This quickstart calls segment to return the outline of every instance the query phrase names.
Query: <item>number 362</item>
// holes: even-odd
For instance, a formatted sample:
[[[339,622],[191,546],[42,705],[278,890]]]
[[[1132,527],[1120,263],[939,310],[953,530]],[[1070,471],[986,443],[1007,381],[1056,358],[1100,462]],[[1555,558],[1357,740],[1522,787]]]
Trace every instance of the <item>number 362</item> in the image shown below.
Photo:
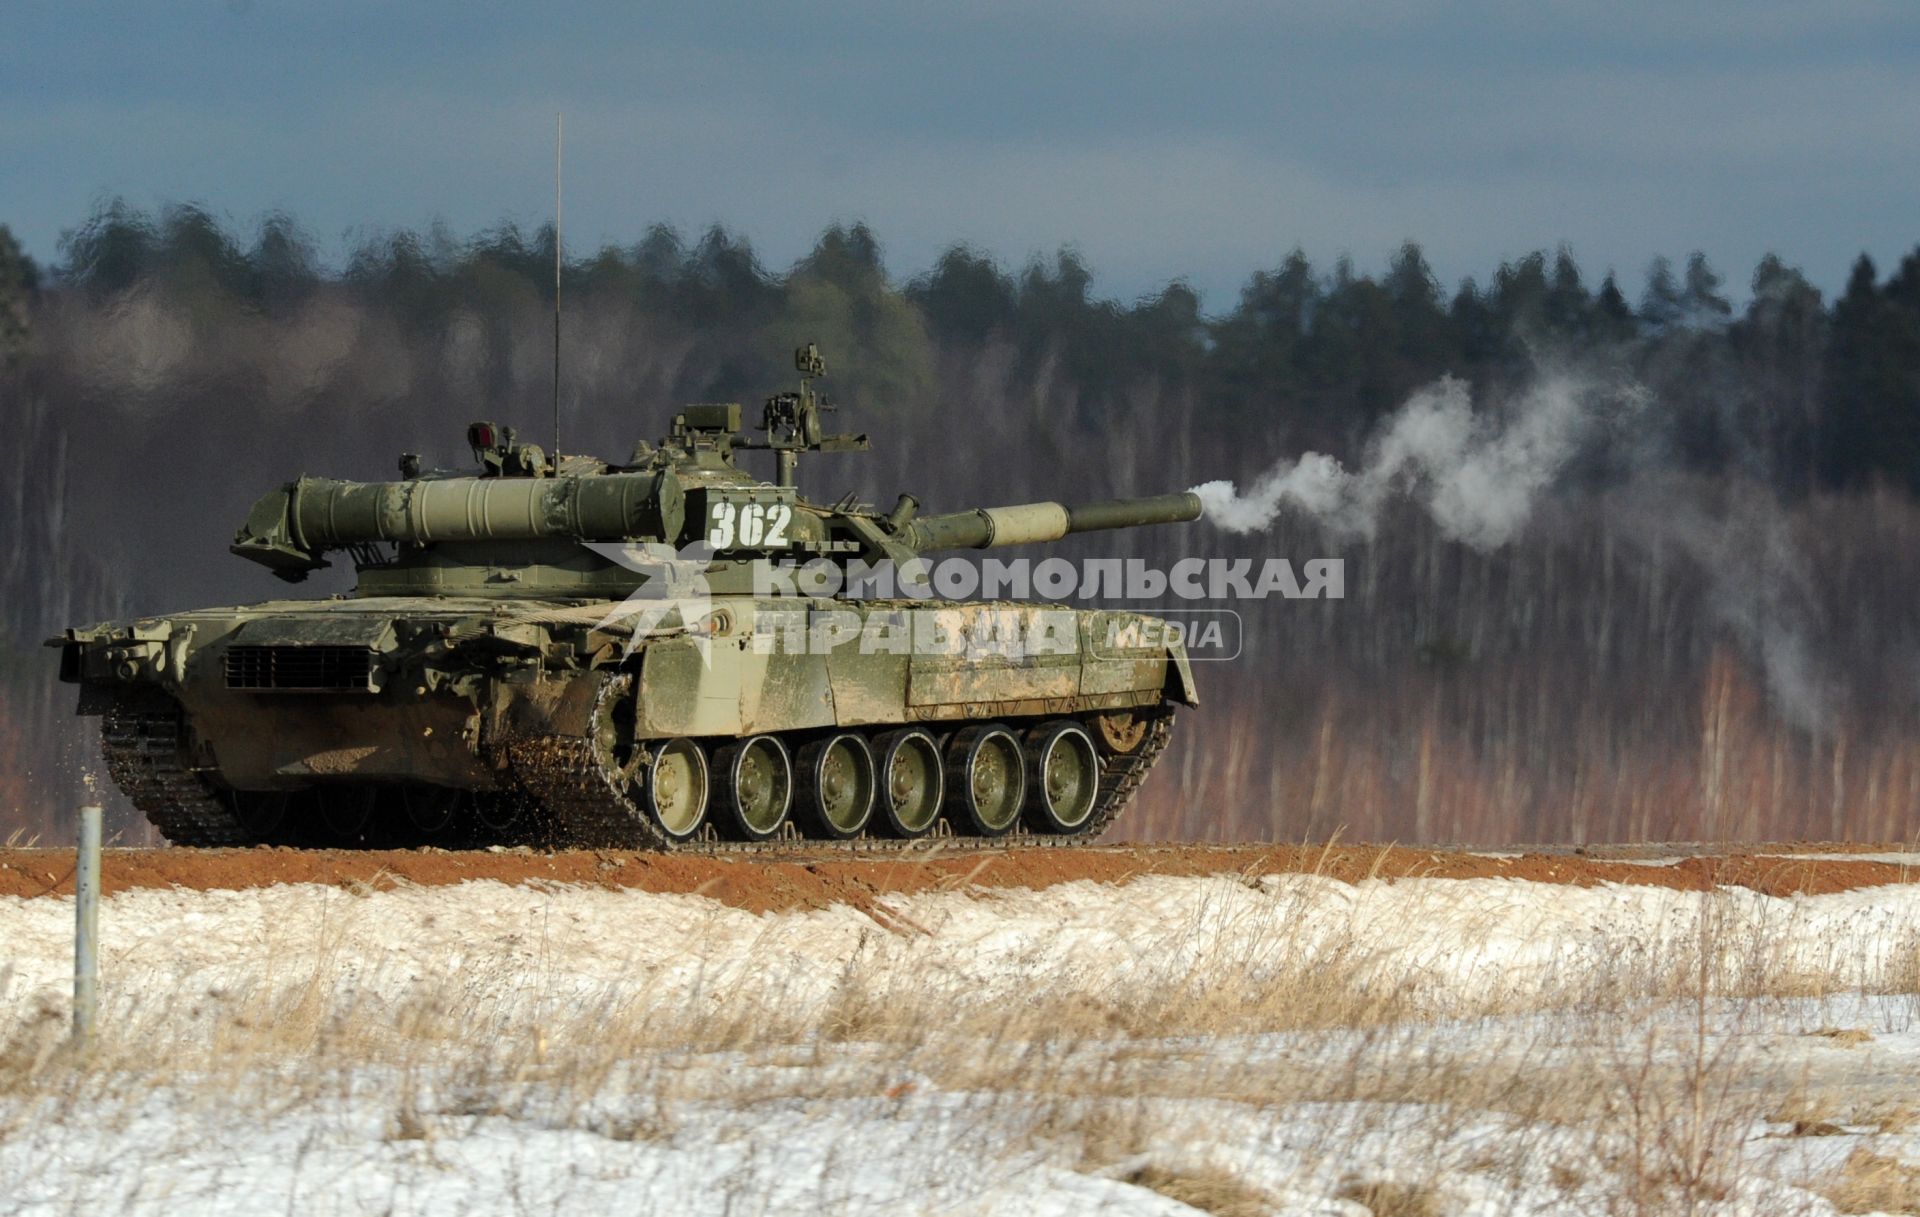
[[[783,547],[789,544],[787,532],[792,516],[792,506],[785,504],[736,503],[722,500],[713,506],[707,541],[715,550],[725,550],[737,547]]]

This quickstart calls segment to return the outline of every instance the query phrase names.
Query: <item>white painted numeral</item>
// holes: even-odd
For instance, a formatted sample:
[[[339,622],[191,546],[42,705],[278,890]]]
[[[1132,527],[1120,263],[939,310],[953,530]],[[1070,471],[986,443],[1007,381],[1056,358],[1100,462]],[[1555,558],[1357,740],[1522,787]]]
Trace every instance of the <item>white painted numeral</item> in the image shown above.
[[[712,511],[712,522],[707,539],[709,545],[716,550],[726,550],[734,545],[736,507],[734,503],[722,500],[714,505]]]
[[[789,544],[787,532],[793,514],[792,507],[786,504],[775,504],[768,508],[767,515],[768,526],[765,538],[765,544],[770,547],[783,547]]]
[[[758,503],[748,503],[740,510],[739,531],[740,544],[744,547],[756,547],[763,541],[766,521],[766,508]]]

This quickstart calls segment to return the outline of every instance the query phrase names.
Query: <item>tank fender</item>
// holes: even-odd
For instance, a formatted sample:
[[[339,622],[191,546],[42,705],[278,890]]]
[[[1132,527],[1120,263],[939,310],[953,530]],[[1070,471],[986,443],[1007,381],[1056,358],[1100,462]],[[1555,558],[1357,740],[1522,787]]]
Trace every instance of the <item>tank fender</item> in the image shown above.
[[[1184,646],[1174,646],[1167,649],[1167,669],[1164,689],[1168,699],[1192,707],[1199,706],[1197,690],[1189,658]]]

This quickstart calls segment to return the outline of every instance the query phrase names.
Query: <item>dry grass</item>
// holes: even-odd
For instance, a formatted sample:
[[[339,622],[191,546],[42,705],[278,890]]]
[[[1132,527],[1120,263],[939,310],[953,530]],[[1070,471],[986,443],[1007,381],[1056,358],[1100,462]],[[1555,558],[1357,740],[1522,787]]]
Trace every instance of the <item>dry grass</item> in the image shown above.
[[[1251,1187],[1228,1172],[1213,1170],[1191,1170],[1177,1171],[1151,1166],[1143,1166],[1124,1176],[1126,1182],[1148,1189],[1213,1217],[1265,1217],[1273,1211],[1273,1199],[1264,1192]]]
[[[1394,1181],[1372,1180],[1351,1182],[1343,1186],[1337,1194],[1339,1198],[1363,1205],[1372,1217],[1445,1217],[1449,1210],[1443,1195],[1431,1187]]]
[[[360,972],[346,921],[318,930],[328,947],[311,971],[264,969],[254,983],[194,998],[121,996],[106,1012],[112,1033],[84,1058],[67,1051],[64,1009],[25,1010],[0,1036],[0,1142],[78,1123],[124,1120],[163,1088],[189,1108],[254,1110],[264,1122],[377,1092],[385,1142],[431,1152],[492,1119],[583,1130],[618,1143],[667,1145],[713,1104],[748,1112],[789,1101],[814,1111],[875,1102],[908,1118],[930,1094],[949,1097],[952,1136],[977,1140],[983,1162],[1031,1150],[1224,1216],[1269,1210],[1274,1181],[1196,1149],[1213,1135],[1226,1147],[1249,1147],[1192,1113],[1196,1104],[1275,1137],[1302,1186],[1406,1217],[1444,1212],[1450,1170],[1562,1193],[1589,1210],[1639,1214],[1691,1211],[1724,1198],[1743,1169],[1750,1130],[1770,1120],[1811,1136],[1851,1121],[1757,1043],[1846,1044],[1859,1015],[1776,1017],[1794,999],[1827,997],[1803,960],[1783,956],[1767,933],[1737,939],[1716,917],[1638,954],[1568,968],[1522,996],[1496,988],[1440,1021],[1412,977],[1359,934],[1310,939],[1287,908],[1256,932],[1221,914],[1141,950],[1170,957],[1203,933],[1210,949],[1184,949],[1186,964],[1126,978],[1061,970],[1034,974],[1017,1001],[978,999],[941,978],[849,961],[823,1003],[757,984],[752,974],[669,988],[638,983],[584,996],[542,992],[539,968],[505,960],[474,964],[453,982],[384,990]],[[1911,1177],[1863,1158],[1836,1183],[1849,1196],[1886,1195]],[[1433,1173],[1410,1178],[1353,1160],[1357,1145],[1396,1146]],[[1850,1098],[1890,1130],[1913,1117],[1897,1095]]]
[[[1874,1037],[1871,1032],[1863,1028],[1848,1028],[1826,1027],[1815,1030],[1809,1034],[1826,1039],[1839,1046],[1854,1047],[1873,1042]]]
[[[1858,1214],[1878,1212],[1898,1214],[1920,1214],[1920,1168],[1863,1149],[1853,1152],[1835,1178],[1823,1182],[1818,1189],[1841,1213]]]

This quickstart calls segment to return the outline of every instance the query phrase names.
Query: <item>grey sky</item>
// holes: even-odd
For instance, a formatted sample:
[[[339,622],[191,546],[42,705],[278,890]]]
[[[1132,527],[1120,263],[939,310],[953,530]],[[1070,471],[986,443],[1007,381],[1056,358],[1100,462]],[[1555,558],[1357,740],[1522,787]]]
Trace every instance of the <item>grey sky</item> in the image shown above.
[[[1920,240],[1920,4],[1858,0],[1567,4],[1550,0],[1215,2],[912,3],[514,6],[422,0],[411,3],[177,3],[10,5],[0,46],[0,218],[43,260],[104,194],[143,204],[194,199],[247,227],[269,208],[290,211],[336,255],[355,230],[446,220],[458,231],[549,217],[553,112],[566,111],[569,246],[635,239],[650,221],[736,226],[776,269],[800,255],[830,220],[864,218],[876,228],[898,276],[924,270],[945,245],[964,239],[1013,264],[1071,242],[1095,267],[1098,291],[1128,298],[1184,276],[1216,311],[1230,307],[1244,276],[1300,245],[1323,267],[1344,252],[1374,269],[1403,238],[1420,240],[1444,281],[1485,274],[1502,258],[1567,241],[1594,279],[1612,266],[1634,296],[1649,257],[1705,249],[1739,296],[1756,259],[1773,249],[1831,291],[1863,249],[1887,266]]]

